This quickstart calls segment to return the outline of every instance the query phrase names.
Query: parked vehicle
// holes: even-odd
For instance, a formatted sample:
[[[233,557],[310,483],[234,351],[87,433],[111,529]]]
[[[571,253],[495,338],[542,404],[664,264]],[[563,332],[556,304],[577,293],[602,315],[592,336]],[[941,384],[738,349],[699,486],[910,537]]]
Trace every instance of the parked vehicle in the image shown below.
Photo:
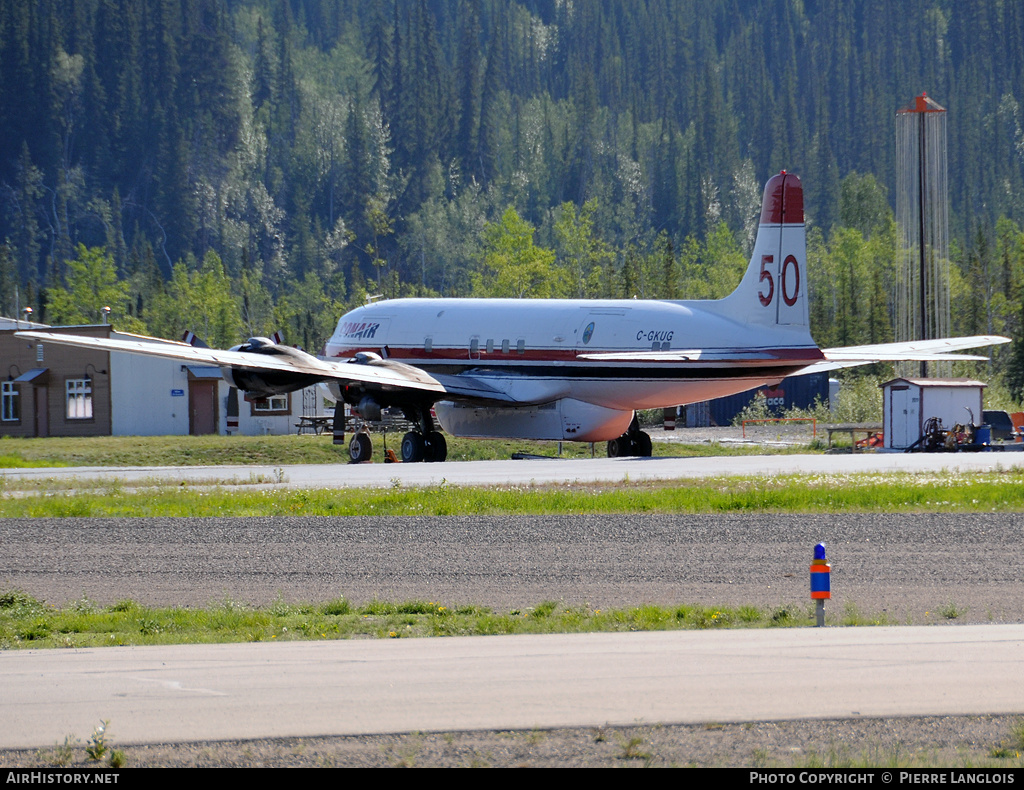
[[[992,441],[1013,441],[1016,437],[1016,433],[1011,418],[1007,412],[998,410],[985,410],[983,413],[983,422],[991,427],[991,437]]]

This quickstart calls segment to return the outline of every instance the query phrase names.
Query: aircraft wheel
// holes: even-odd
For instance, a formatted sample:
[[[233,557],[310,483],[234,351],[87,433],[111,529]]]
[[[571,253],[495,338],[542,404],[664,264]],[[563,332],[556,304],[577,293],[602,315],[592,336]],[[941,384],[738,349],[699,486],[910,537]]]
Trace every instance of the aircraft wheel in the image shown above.
[[[426,437],[426,449],[425,460],[428,462],[442,462],[446,460],[447,454],[447,447],[445,438],[439,431],[433,431]]]
[[[628,437],[623,436],[607,442],[607,449],[608,457],[612,458],[623,457],[628,457],[631,453],[631,449]]]
[[[651,457],[653,452],[652,441],[649,435],[644,432],[640,432],[634,439],[634,453],[639,457]]]
[[[403,438],[401,446],[401,455],[403,463],[411,463],[420,462],[424,460],[426,452],[426,445],[423,435],[417,432],[413,431],[406,434]]]
[[[364,433],[358,433],[352,436],[349,446],[349,450],[350,458],[352,463],[360,463],[370,460],[372,453],[372,443],[370,437]]]

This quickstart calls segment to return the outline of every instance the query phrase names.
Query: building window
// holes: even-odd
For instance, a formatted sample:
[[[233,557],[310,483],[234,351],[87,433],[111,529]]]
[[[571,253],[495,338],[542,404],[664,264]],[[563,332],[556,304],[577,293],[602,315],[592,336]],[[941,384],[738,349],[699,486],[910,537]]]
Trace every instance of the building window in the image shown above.
[[[266,398],[252,400],[251,414],[254,416],[265,416],[286,415],[290,415],[290,396],[287,394],[283,395],[277,395]]]
[[[6,422],[16,422],[20,421],[19,393],[13,381],[3,382],[0,388],[0,418]]]
[[[93,404],[91,384],[91,379],[71,379],[66,381],[66,419],[71,420],[93,419]]]

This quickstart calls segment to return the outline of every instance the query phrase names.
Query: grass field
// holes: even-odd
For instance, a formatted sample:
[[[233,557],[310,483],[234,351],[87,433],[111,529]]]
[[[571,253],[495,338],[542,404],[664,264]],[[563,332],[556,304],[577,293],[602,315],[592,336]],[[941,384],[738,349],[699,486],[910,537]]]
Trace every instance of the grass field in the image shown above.
[[[445,484],[429,487],[403,487],[397,477],[387,489],[289,489],[273,485],[280,480],[253,478],[248,485],[210,486],[177,483],[127,488],[117,480],[75,481],[73,491],[66,490],[70,483],[32,481],[16,484],[0,476],[0,518],[33,517],[204,517],[251,516],[360,516],[539,515],[646,513],[802,512],[807,513],[878,512],[1024,512],[1024,469],[983,473],[909,473],[878,475],[796,475],[772,478],[770,486],[761,478],[728,477],[687,480],[579,484],[460,487]]]
[[[478,606],[450,608],[441,603],[422,601],[391,602],[375,601],[356,607],[343,598],[317,604],[287,604],[281,601],[261,609],[226,600],[203,609],[145,607],[129,599],[105,607],[83,598],[64,608],[47,605],[18,590],[0,590],[0,648],[89,647],[166,644],[480,635],[708,629],[726,627],[785,627],[814,625],[813,607],[780,606],[770,610],[749,606],[735,608],[682,605],[671,607],[651,605],[604,611],[544,601],[531,608],[501,612]],[[833,614],[836,625],[875,624],[885,622],[853,611]]]

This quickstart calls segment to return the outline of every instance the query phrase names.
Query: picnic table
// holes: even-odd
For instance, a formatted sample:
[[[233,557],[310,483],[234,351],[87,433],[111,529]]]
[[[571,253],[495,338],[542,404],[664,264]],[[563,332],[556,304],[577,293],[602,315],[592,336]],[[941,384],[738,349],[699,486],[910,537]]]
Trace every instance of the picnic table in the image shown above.
[[[312,431],[315,435],[320,435],[325,431],[330,428],[333,421],[333,416],[329,415],[304,415],[299,418],[299,422],[295,423],[297,430],[297,436],[307,431]]]

